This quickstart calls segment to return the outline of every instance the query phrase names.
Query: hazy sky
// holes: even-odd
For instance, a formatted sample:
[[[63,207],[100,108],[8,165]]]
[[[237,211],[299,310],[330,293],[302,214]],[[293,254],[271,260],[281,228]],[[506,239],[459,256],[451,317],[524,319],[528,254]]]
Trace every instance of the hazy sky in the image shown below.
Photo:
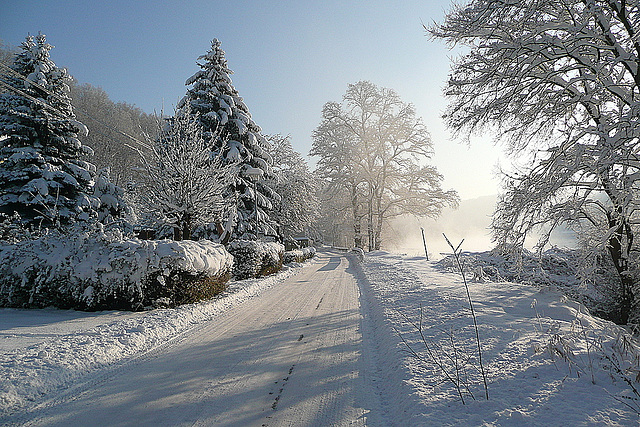
[[[53,46],[52,58],[57,65],[66,67],[80,82],[102,87],[113,100],[134,104],[148,112],[170,110],[185,93],[184,81],[197,71],[196,58],[207,51],[213,38],[220,39],[231,69],[234,85],[244,99],[255,121],[267,133],[290,134],[295,148],[306,156],[311,146],[311,133],[320,122],[323,103],[340,100],[349,83],[365,80],[396,90],[404,101],[413,103],[429,128],[435,145],[434,163],[445,176],[445,187],[456,189],[464,199],[497,193],[497,181],[492,174],[500,150],[487,138],[480,138],[469,147],[451,139],[439,117],[447,104],[442,94],[452,54],[442,43],[429,40],[421,24],[442,20],[450,0],[356,1],[265,1],[124,1],[120,0],[100,1],[74,0],[58,1],[0,0],[0,41],[13,46],[19,45],[27,34],[44,33]]]

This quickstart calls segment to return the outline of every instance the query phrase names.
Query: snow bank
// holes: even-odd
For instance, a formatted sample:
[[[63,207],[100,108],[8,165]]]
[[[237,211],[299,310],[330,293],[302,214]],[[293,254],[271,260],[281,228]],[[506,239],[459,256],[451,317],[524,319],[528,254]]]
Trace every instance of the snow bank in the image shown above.
[[[538,255],[525,250],[520,261],[506,257],[493,251],[481,252],[465,252],[460,255],[468,279],[479,282],[515,282],[528,284],[540,289],[553,288],[585,305],[590,312],[608,320],[614,320],[619,317],[617,303],[614,298],[618,293],[619,280],[612,265],[602,264],[588,272],[582,270],[579,266],[585,263],[580,258],[580,251],[552,248]],[[446,271],[457,272],[458,268],[454,256],[450,255],[437,262],[437,266]]]
[[[273,242],[264,242],[249,240],[236,240],[228,244],[227,249],[233,256],[235,260],[233,271],[233,276],[237,279],[244,279],[264,276],[279,271],[283,265],[284,245]]]
[[[223,246],[207,241],[152,241],[135,239],[123,240],[111,238],[103,233],[81,233],[70,235],[61,235],[53,233],[35,240],[29,240],[0,247],[0,307],[33,307],[40,308],[49,306],[87,310],[108,309],[138,310],[151,306],[173,306],[208,298],[221,291],[230,276],[233,259]]]

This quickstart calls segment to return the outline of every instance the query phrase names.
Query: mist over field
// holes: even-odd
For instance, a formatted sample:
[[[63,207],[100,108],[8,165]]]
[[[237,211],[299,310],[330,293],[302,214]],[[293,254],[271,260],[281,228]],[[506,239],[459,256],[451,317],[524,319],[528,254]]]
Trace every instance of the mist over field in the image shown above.
[[[463,200],[457,209],[445,208],[438,219],[428,219],[405,216],[394,219],[389,228],[389,232],[383,245],[388,251],[425,256],[420,227],[424,228],[429,257],[436,260],[442,258],[442,254],[452,252],[443,237],[443,232],[456,246],[463,238],[462,251],[487,251],[494,247],[490,232],[491,220],[497,200],[498,195],[489,195],[471,199]],[[552,234],[551,244],[560,247],[576,247],[575,237],[569,230],[559,229]],[[537,240],[536,235],[528,239],[528,247],[532,248]]]

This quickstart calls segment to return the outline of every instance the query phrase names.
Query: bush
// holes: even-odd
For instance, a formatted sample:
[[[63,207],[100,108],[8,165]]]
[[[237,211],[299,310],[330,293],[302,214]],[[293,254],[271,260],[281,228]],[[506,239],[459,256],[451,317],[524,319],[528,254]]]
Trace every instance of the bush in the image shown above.
[[[300,245],[299,244],[296,240],[291,237],[288,237],[284,239],[283,243],[285,247],[285,251],[288,252],[298,249],[300,249]]]
[[[89,233],[85,232],[68,235],[54,232],[40,238],[0,246],[0,305],[5,307],[40,308],[51,306],[84,310],[120,309],[133,310],[159,306],[171,307],[212,297],[223,290],[230,276],[234,258],[221,245],[206,241],[151,241],[135,239],[123,239],[99,232]]]
[[[233,271],[233,276],[239,280],[265,276],[277,272],[283,267],[284,245],[273,242],[265,242],[245,240],[237,240],[228,244],[227,249],[233,256],[235,260]]]
[[[301,263],[308,259],[312,258],[316,253],[316,249],[313,247],[306,247],[301,249],[296,249],[285,252],[283,259],[284,264],[288,264],[294,262]]]

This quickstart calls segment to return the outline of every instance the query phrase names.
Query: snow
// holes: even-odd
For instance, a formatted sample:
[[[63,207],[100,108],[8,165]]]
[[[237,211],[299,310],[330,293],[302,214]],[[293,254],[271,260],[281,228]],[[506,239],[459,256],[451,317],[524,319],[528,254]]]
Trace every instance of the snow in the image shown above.
[[[88,136],[89,132],[87,126],[83,123],[77,120],[69,120],[70,124],[76,128],[78,132],[77,133],[81,136],[85,137]]]
[[[591,316],[584,307],[555,290],[508,282],[470,283],[470,291],[479,323],[479,332],[488,379],[489,401],[485,400],[480,376],[477,371],[477,349],[463,283],[459,274],[446,272],[423,257],[411,257],[379,251],[367,255],[363,267],[367,280],[362,293],[363,305],[373,326],[374,351],[380,377],[378,385],[384,392],[383,402],[388,419],[401,419],[403,425],[541,425],[638,425],[638,399],[614,367],[616,361],[636,388],[638,346],[621,327]],[[475,367],[467,366],[468,382],[476,400],[465,395],[466,405],[462,404],[451,383],[444,379],[441,371],[430,361],[416,329],[409,321],[419,323],[421,306],[423,330],[427,343],[446,364],[452,355],[451,334],[455,345]],[[401,336],[425,359],[419,360],[408,352]],[[628,350],[617,351],[628,344]]]
[[[55,301],[61,306],[91,309],[105,308],[105,304],[124,304],[133,309],[140,304],[147,305],[154,292],[154,278],[161,282],[175,273],[180,273],[218,278],[225,276],[232,268],[233,258],[222,245],[205,240],[179,242],[167,240],[152,241],[136,239],[120,240],[117,234],[93,233],[80,233],[72,236],[52,234],[33,240],[0,247],[0,303],[6,306],[21,307],[44,307]]]
[[[233,256],[235,260],[233,268],[233,274],[235,278],[242,279],[264,275],[277,270],[282,263],[284,251],[284,245],[274,242],[265,242],[250,240],[234,240],[226,248]]]
[[[521,268],[517,266],[518,260],[509,258],[501,255],[495,251],[477,252],[462,252],[461,259],[467,275],[475,280],[499,282],[510,281],[529,284],[539,288],[551,288],[556,289],[586,306],[591,313],[596,313],[601,317],[611,320],[615,317],[616,304],[615,297],[619,279],[613,265],[604,264],[596,267],[585,268],[581,251],[557,248],[553,247],[538,255],[525,250],[522,255]],[[447,256],[437,263],[438,267],[453,272],[457,271],[457,266],[452,256]]]
[[[452,355],[451,336],[460,357],[477,366],[477,350],[464,287],[460,275],[424,258],[377,251],[365,255],[362,263],[356,260],[362,253],[344,254],[351,259],[351,267],[346,270],[358,278],[363,349],[363,387],[376,391],[374,396],[363,391],[368,400],[362,404],[371,411],[367,420],[386,420],[373,425],[423,426],[440,425],[491,426],[638,425],[638,399],[625,380],[636,386],[638,348],[623,329],[611,323],[591,316],[583,306],[550,288],[510,282],[468,282],[478,321],[485,368],[488,374],[489,400],[485,400],[480,375],[467,364],[468,389],[475,397],[464,391],[464,406],[453,387],[427,357],[416,330],[410,322],[417,322],[422,308],[422,325],[427,344],[448,363],[446,357]],[[229,310],[244,301],[256,298],[304,268],[294,263],[282,272],[266,278],[232,282],[223,296],[210,301],[182,306],[175,309],[158,309],[140,313],[105,312],[89,313],[50,309],[38,310],[0,309],[0,424],[12,420],[12,415],[32,406],[88,375],[107,371],[107,367],[123,365]],[[328,263],[319,270],[332,271],[345,259],[334,252],[324,256]],[[426,359],[418,360],[408,352],[402,338]],[[316,304],[314,300],[307,303],[312,309]],[[341,286],[330,281],[337,291]],[[240,341],[250,338],[234,337]]]
[[[238,162],[241,160],[241,156],[236,143],[235,145],[231,145],[229,150],[226,156],[227,160],[231,162]]]
[[[70,162],[66,164],[67,168],[72,171],[73,174],[77,177],[79,177],[85,181],[90,182],[93,178],[93,174],[85,168],[81,167]]]
[[[264,291],[298,272],[301,265],[286,266],[281,273],[260,279],[252,279],[230,283],[226,291],[219,297],[210,301],[180,306],[175,309],[158,309],[139,313],[106,311],[92,313],[49,309],[31,310],[0,308],[0,424],[10,418],[10,414],[30,404],[48,393],[64,389],[75,380],[89,373],[125,361],[159,346],[195,326],[223,313],[231,307],[249,299],[257,297]]]
[[[288,264],[294,262],[303,262],[303,261],[313,257],[316,253],[316,247],[303,247],[305,248],[295,249],[288,251],[284,252],[283,259],[283,263]]]
[[[244,171],[245,175],[252,178],[259,179],[263,176],[264,172],[262,169],[256,168],[251,166],[247,166]]]

